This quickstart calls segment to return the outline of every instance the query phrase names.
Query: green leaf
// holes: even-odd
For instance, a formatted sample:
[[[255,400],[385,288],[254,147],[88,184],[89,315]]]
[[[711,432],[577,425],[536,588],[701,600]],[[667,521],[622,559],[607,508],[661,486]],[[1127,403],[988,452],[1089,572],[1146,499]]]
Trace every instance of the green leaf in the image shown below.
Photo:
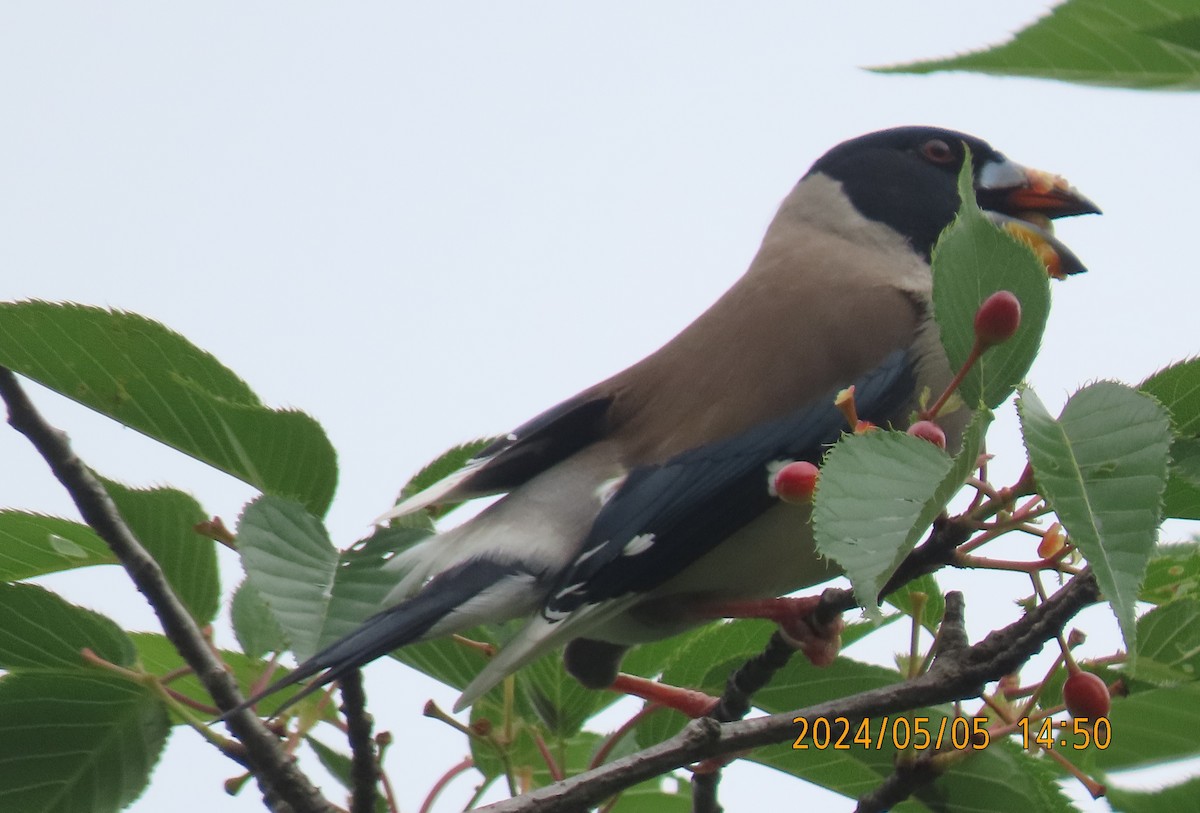
[[[926,574],[909,582],[886,597],[886,601],[911,617],[915,615],[916,607],[913,594],[920,593],[923,597],[919,623],[929,631],[936,634],[945,612],[945,603],[944,596],[933,574]]]
[[[1200,358],[1193,358],[1173,365],[1152,375],[1138,386],[1140,390],[1156,398],[1170,413],[1176,437],[1172,445],[1171,475],[1164,499],[1164,516],[1185,519],[1200,519],[1200,416]]]
[[[1039,489],[1093,569],[1103,593],[1113,609],[1129,650],[1135,652],[1136,629],[1133,619],[1139,586],[1155,547],[1166,480],[1170,434],[1168,417],[1162,407],[1150,398],[1118,383],[1100,382],[1082,389],[1069,399],[1058,421],[1051,417],[1032,389],[1025,388],[1017,402],[1024,439]]]
[[[187,665],[173,645],[164,635],[156,633],[134,633],[128,635],[136,648],[139,664],[148,672],[160,678],[171,673],[177,676],[169,683],[172,690],[200,704],[211,707],[215,716],[216,709],[211,697],[195,675],[186,669]],[[219,653],[222,661],[234,677],[243,693],[248,695],[253,687],[262,688],[264,673],[273,668],[271,679],[278,679],[287,674],[287,670],[278,669],[258,659],[239,652],[222,649]],[[282,690],[272,698],[272,702],[284,702],[304,687],[293,686]],[[305,699],[299,706],[314,708],[324,699],[319,693]],[[172,712],[171,725],[186,724],[186,720]]]
[[[1012,338],[987,350],[969,372],[957,391],[969,408],[999,406],[1024,377],[1037,354],[1049,311],[1049,282],[1046,268],[1031,249],[991,222],[976,205],[972,183],[971,162],[967,160],[959,176],[959,190],[962,202],[956,219],[942,234],[932,253],[934,313],[951,370],[958,370],[967,360],[975,342],[974,319],[981,302],[998,291],[1006,290],[1014,294],[1021,304],[1021,323]]]
[[[1021,810],[1049,813],[1074,811],[1057,784],[1058,774],[1041,760],[1031,759],[1010,741],[993,740],[985,750],[971,752],[969,758],[951,763],[948,770],[931,783],[920,785],[914,792],[914,798],[891,809],[895,811],[948,811],[978,813],[1005,813]],[[914,737],[916,717],[928,719],[920,725],[935,739],[944,718],[948,724],[943,737],[948,739],[954,723],[946,718],[950,708],[922,709],[905,714],[869,719],[872,746],[852,742],[845,751],[831,747],[842,727],[836,720],[828,721],[836,736],[825,749],[817,747],[811,730],[800,744],[808,746],[804,750],[792,749],[790,744],[759,749],[750,758],[852,798],[876,789],[895,769],[896,760],[901,756],[893,745],[894,738]],[[803,730],[797,725],[798,738]],[[896,722],[903,717],[908,723]]]
[[[669,638],[636,646],[626,655],[621,664],[622,671],[640,676],[649,677],[659,675],[685,652],[690,643],[706,633],[708,625],[697,627]]]
[[[1200,488],[1200,439],[1176,437],[1172,443],[1171,458],[1172,476],[1176,476],[1193,486]]]
[[[1200,602],[1195,599],[1180,599],[1155,608],[1138,619],[1137,624],[1138,653],[1133,671],[1138,679],[1161,685],[1169,685],[1196,680],[1200,675]]]
[[[1180,46],[1191,51],[1200,51],[1200,15],[1175,19],[1170,22],[1145,29],[1146,34],[1169,43]]]
[[[410,645],[391,653],[393,658],[447,685],[460,690],[466,687],[487,664],[487,655],[452,638],[440,638]],[[498,636],[488,628],[479,628],[462,633],[465,638],[487,644],[498,645]]]
[[[1159,546],[1148,566],[1139,599],[1159,605],[1180,598],[1200,598],[1200,542]]]
[[[1185,0],[1068,0],[1003,44],[949,58],[922,61],[874,69],[880,72],[921,73],[963,69],[987,74],[1038,77],[1068,82],[1126,88],[1200,89],[1200,26],[1194,2]]]
[[[1195,735],[1200,726],[1200,682],[1191,682],[1173,687],[1149,690],[1114,700],[1108,717],[1112,732],[1110,745],[1105,750],[1091,749],[1084,752],[1085,763],[1105,771],[1125,770],[1200,755],[1200,742]]]
[[[939,484],[914,527],[927,527],[959,491],[966,480],[978,467],[979,456],[984,450],[984,443],[987,431],[994,419],[994,414],[989,409],[980,409],[975,411],[962,437],[961,447],[950,468]],[[935,635],[942,620],[945,608],[944,597],[934,577],[928,574],[892,592],[886,600],[911,615],[914,609],[911,599],[913,593],[924,593],[925,601],[920,623]]]
[[[81,656],[81,650],[88,648],[104,659],[120,666],[130,666],[134,661],[134,648],[125,634],[114,622],[99,614],[67,602],[55,594],[39,586],[28,584],[0,584],[0,618],[5,619],[0,626],[0,668],[12,671],[36,669],[95,671]]]
[[[304,660],[317,651],[331,594],[338,557],[321,522],[295,501],[264,495],[248,505],[239,520],[237,534],[238,546],[249,582],[271,610],[299,659]]]
[[[518,688],[524,695],[549,733],[558,738],[568,738],[578,734],[587,720],[600,709],[614,702],[617,697],[615,693],[588,689],[567,673],[560,654],[556,652],[548,656],[542,657],[521,670],[517,679]]]
[[[0,364],[32,379],[107,416],[253,485],[266,493],[292,497],[304,502],[314,514],[323,515],[330,503],[337,481],[335,452],[319,425],[310,417],[295,410],[273,410],[263,406],[247,385],[210,355],[163,326],[138,315],[83,306],[40,302],[0,303]]]
[[[235,635],[245,654],[253,658],[258,658],[269,652],[283,652],[289,648],[288,639],[272,612],[249,581],[244,579],[236,590],[232,599],[230,614]]]
[[[356,629],[365,619],[381,611],[385,607],[384,600],[395,586],[400,574],[387,566],[396,555],[431,535],[426,526],[408,527],[401,525],[375,529],[371,536],[357,542],[347,550],[339,554],[330,601],[322,627],[319,646],[323,648]]]
[[[718,695],[724,691],[727,679],[748,660],[760,654],[777,628],[772,621],[745,619],[736,622],[707,625],[681,648],[677,657],[663,674],[662,681],[666,684],[694,689]],[[776,673],[769,684],[754,695],[753,704],[767,712],[780,713],[896,683],[902,678],[896,670],[862,663],[841,655],[828,667],[816,667],[806,658],[796,655]],[[677,733],[687,721],[681,713],[661,711],[647,718],[636,730],[638,742],[644,746],[659,742]],[[842,643],[847,647],[880,625],[868,622],[848,625]]]
[[[1122,789],[1109,784],[1107,788],[1106,799],[1116,813],[1174,813],[1189,809],[1200,796],[1200,778],[1193,778],[1182,783],[1147,791]]]
[[[239,522],[238,543],[248,580],[278,622],[297,657],[303,659],[349,633],[370,616],[384,609],[384,600],[399,578],[397,571],[387,569],[389,561],[398,553],[430,535],[423,529],[399,527],[377,529],[373,535],[340,553],[333,547],[322,524],[296,502],[276,497],[261,497],[248,505]]]
[[[106,813],[123,809],[141,794],[163,749],[169,728],[163,705],[149,690],[129,681],[105,674],[39,672],[9,674],[0,679],[0,806],[1,810],[47,813]]]
[[[15,510],[0,510],[0,581],[16,581],[46,574],[99,564],[114,564],[118,561],[104,542],[87,525],[63,519]]]
[[[875,431],[864,434],[843,436],[823,461],[813,514],[814,534],[817,552],[838,562],[852,582],[857,598],[869,614],[878,612],[877,595],[885,580],[913,547],[941,508],[934,500],[952,466],[951,459],[929,442],[898,432]]]
[[[1152,375],[1140,384],[1138,389],[1159,401],[1170,413],[1174,431],[1181,437],[1195,437],[1200,435],[1200,357],[1174,364]]]
[[[345,789],[353,791],[354,787],[351,758],[333,749],[311,736],[306,736],[305,740],[314,751],[322,765]],[[386,800],[382,794],[376,794],[375,809],[378,813],[388,813],[389,808]]]
[[[1179,477],[1172,470],[1172,475],[1168,481],[1163,500],[1163,518],[1173,518],[1189,520],[1200,520],[1200,488],[1191,484]]]
[[[215,542],[197,532],[194,527],[208,517],[196,500],[184,492],[168,488],[135,490],[109,480],[103,480],[104,486],[127,524],[146,549],[154,556],[177,595],[200,625],[208,624],[216,617],[220,602],[220,589]]]
[[[498,439],[498,437],[487,437],[469,441],[451,448],[426,465],[405,484],[397,498],[397,502],[417,494],[463,468],[479,452]],[[441,517],[462,503],[449,503],[443,505],[431,506],[426,512],[427,516],[434,518]]]
[[[691,793],[686,783],[676,780],[668,789],[664,789],[664,783],[661,778],[641,783],[622,792],[610,813],[689,813],[693,810]]]

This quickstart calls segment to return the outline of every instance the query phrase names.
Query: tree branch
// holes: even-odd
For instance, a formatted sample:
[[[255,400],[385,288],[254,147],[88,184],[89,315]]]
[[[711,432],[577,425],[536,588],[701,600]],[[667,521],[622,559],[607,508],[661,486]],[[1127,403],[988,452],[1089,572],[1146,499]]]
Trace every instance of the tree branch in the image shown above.
[[[1052,639],[1081,608],[1099,600],[1099,589],[1089,571],[1073,579],[1056,594],[1012,624],[990,634],[975,646],[959,646],[956,639],[941,650],[928,672],[910,681],[792,712],[724,724],[707,717],[692,721],[676,736],[640,752],[532,792],[485,808],[493,813],[514,813],[536,810],[540,813],[561,813],[598,802],[630,786],[700,760],[794,739],[794,718],[847,717],[853,725],[864,719],[978,696],[986,684],[1014,671]]]
[[[221,709],[232,709],[243,699],[231,675],[210,648],[199,627],[173,591],[158,564],[124,522],[103,485],[72,450],[66,435],[48,423],[37,411],[11,371],[0,366],[0,395],[8,406],[10,425],[30,440],[68,492],[86,522],[107,543],[158,616],[164,632]],[[280,746],[274,735],[247,709],[228,718],[228,727],[245,746],[246,757],[272,810],[299,813],[332,813],[333,809]]]
[[[343,702],[341,709],[347,720],[347,737],[351,750],[352,799],[350,813],[375,813],[379,772],[372,735],[373,718],[366,710],[366,700],[361,671],[356,669],[349,672],[338,681]]]

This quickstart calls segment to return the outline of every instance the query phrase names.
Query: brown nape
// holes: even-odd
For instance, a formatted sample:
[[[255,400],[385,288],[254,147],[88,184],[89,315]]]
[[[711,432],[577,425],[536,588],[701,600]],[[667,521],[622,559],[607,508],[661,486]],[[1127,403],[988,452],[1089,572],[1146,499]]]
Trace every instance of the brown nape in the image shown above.
[[[611,686],[617,676],[622,658],[630,647],[586,638],[577,638],[569,641],[564,650],[563,659],[566,671],[588,689],[603,689]]]

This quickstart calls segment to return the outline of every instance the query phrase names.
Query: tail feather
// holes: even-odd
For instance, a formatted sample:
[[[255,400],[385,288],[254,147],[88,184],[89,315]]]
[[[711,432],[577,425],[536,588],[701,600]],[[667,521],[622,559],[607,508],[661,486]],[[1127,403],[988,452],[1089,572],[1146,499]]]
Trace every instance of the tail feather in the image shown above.
[[[415,596],[369,618],[355,630],[302,663],[293,671],[221,716],[220,720],[281,690],[316,676],[307,686],[275,710],[274,717],[305,697],[349,672],[391,651],[428,637],[435,637],[466,629],[483,621],[505,620],[529,612],[529,602],[538,595],[531,587],[534,577],[516,565],[478,559],[465,562],[438,575]]]
[[[591,626],[622,612],[635,600],[631,595],[602,604],[590,605],[577,609],[565,619],[550,621],[539,613],[535,614],[517,634],[502,647],[466,688],[455,703],[454,711],[461,711],[499,683],[506,677],[557,646],[564,643],[577,635],[579,626]]]

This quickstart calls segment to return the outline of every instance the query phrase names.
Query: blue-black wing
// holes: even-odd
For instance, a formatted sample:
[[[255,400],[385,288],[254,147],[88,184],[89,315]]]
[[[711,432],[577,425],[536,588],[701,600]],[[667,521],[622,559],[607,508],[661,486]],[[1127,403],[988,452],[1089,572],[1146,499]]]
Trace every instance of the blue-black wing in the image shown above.
[[[833,393],[789,415],[712,444],[686,451],[662,464],[634,469],[597,516],[579,556],[559,579],[542,612],[552,622],[583,606],[629,594],[651,590],[679,573],[778,501],[768,490],[767,465],[779,460],[808,460],[815,463],[846,428],[846,419],[835,406]],[[860,418],[883,425],[896,417],[911,402],[916,380],[912,359],[907,351],[894,351],[882,364],[855,382],[855,399]],[[637,554],[631,557],[627,548],[632,542]]]

